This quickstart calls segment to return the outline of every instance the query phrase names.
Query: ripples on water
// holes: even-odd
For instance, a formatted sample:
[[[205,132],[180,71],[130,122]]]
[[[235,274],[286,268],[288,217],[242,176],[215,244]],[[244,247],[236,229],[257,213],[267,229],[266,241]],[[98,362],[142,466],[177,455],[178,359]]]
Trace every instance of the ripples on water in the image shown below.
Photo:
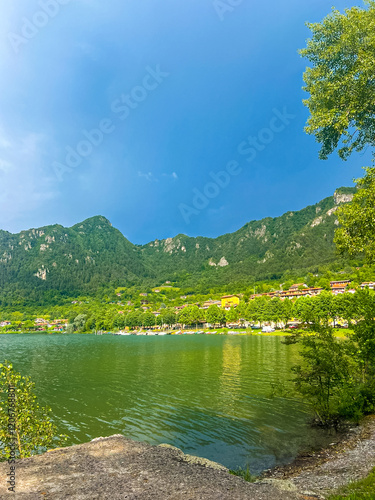
[[[308,411],[299,399],[270,397],[271,383],[283,382],[291,387],[290,368],[297,360],[297,353],[294,346],[284,346],[279,337],[243,336],[174,336],[156,337],[65,335],[0,335],[1,358],[11,360],[17,370],[31,376],[37,387],[37,393],[42,403],[52,407],[55,422],[61,432],[69,435],[69,444],[84,442],[97,437],[120,433],[130,438],[154,444],[168,443],[181,448],[184,452],[199,455],[221,463],[230,468],[249,466],[254,473],[291,460],[301,449],[326,443],[329,436],[307,426]]]

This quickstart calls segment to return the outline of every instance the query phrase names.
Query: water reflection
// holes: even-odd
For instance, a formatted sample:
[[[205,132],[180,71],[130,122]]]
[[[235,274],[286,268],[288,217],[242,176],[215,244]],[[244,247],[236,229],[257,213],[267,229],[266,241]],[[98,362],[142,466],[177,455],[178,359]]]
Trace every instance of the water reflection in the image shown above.
[[[254,472],[291,460],[301,448],[316,444],[318,438],[327,439],[325,435],[309,428],[306,423],[308,415],[301,401],[291,398],[270,398],[270,382],[284,382],[290,385],[290,367],[298,359],[294,346],[284,346],[277,337],[246,336],[132,337],[58,335],[8,335],[1,337],[1,358],[11,360],[19,371],[30,375],[37,385],[37,392],[43,404],[51,406],[60,432],[70,434],[70,444],[83,442],[95,437],[121,433],[131,438],[155,444],[165,442],[180,447],[186,452],[206,457],[233,468],[249,464]]]

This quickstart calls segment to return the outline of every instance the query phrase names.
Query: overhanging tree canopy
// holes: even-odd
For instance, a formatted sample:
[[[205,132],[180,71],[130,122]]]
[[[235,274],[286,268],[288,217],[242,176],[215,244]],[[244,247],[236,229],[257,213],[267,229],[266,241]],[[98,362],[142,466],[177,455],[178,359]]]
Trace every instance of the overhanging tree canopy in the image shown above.
[[[367,168],[365,177],[357,180],[357,184],[358,190],[350,204],[340,207],[338,214],[338,218],[341,226],[336,230],[335,237],[335,242],[339,251],[349,253],[349,255],[364,254],[369,262],[375,262],[375,168]]]
[[[360,151],[369,145],[375,146],[375,1],[365,1],[367,9],[356,8],[346,9],[343,14],[335,10],[320,23],[308,24],[313,36],[307,43],[307,47],[300,51],[301,55],[309,60],[312,65],[304,74],[305,88],[311,97],[303,102],[309,109],[311,114],[307,122],[306,132],[314,135],[321,145],[320,158],[325,159],[339,146],[338,154],[344,160],[354,151]]]

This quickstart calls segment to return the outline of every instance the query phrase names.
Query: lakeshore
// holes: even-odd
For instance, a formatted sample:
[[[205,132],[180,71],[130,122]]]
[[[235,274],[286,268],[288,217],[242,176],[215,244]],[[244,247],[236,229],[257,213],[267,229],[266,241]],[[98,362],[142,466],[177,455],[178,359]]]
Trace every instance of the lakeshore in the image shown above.
[[[3,336],[0,348],[20,373],[29,375],[36,385],[41,403],[51,407],[54,421],[58,426],[58,433],[69,435],[68,446],[82,443],[101,435],[123,434],[129,438],[154,444],[168,443],[182,449],[186,453],[202,456],[233,469],[249,467],[253,474],[258,474],[265,469],[290,462],[302,449],[327,445],[331,440],[331,433],[308,426],[312,415],[311,409],[294,390],[290,372],[291,367],[298,362],[298,347],[283,344],[280,337],[257,335],[195,335],[131,336],[63,334],[20,334]]]
[[[264,331],[260,328],[253,328],[237,329],[233,330],[225,328],[213,330],[206,329],[202,330],[142,330],[110,332],[86,332],[74,333],[74,335],[101,335],[128,336],[154,336],[177,335],[224,335],[249,336],[260,335],[266,337],[285,337],[290,336],[294,333],[298,332],[300,330],[280,329],[276,329],[273,331]],[[0,331],[0,335],[8,335],[21,334],[25,335],[36,334],[65,335],[67,333],[60,331],[52,332],[47,330],[31,331]],[[334,332],[335,337],[344,339],[354,332],[351,329],[337,328]]]
[[[153,446],[128,439],[121,435],[96,438],[88,443],[52,450],[42,455],[17,461],[17,475],[16,492],[8,493],[3,481],[0,485],[0,494],[2,498],[11,494],[15,498],[37,499],[41,497],[58,499],[72,498],[78,500],[107,498],[120,499],[124,498],[146,500],[166,499],[233,500],[307,500],[326,499],[339,488],[368,475],[375,463],[375,416],[365,418],[360,426],[351,429],[344,439],[339,440],[334,446],[316,452],[312,461],[301,463],[299,459],[284,467],[268,471],[252,484],[230,474],[227,468],[218,463],[184,453],[178,448],[168,445]],[[7,464],[0,464],[0,475],[5,478]]]
[[[324,499],[345,487],[367,477],[375,466],[375,415],[369,415],[362,420],[359,425],[347,425],[346,429],[338,435],[329,446],[312,451],[299,454],[291,463],[265,471],[260,475],[260,480],[272,485],[283,485],[293,490],[311,492],[318,498]],[[372,497],[365,498],[375,498],[375,489]]]
[[[81,427],[72,444],[87,442],[87,436],[109,435],[116,431],[130,438],[130,443],[142,441],[146,446],[168,442],[194,456],[209,457],[210,461],[225,463],[218,476],[209,471],[197,459],[199,470],[185,468],[172,472],[185,460],[183,451],[176,452],[170,459],[171,475],[166,479],[157,477],[157,464],[149,471],[149,464],[142,458],[142,468],[134,468],[129,456],[134,456],[134,444],[128,445],[129,458],[121,456],[121,464],[110,463],[110,472],[125,493],[128,486],[120,466],[126,464],[134,473],[149,480],[146,484],[171,498],[179,498],[174,479],[188,485],[181,492],[201,495],[192,498],[212,499],[216,498],[281,499],[324,498],[333,489],[365,476],[371,469],[374,460],[375,426],[353,427],[349,433],[333,437],[322,429],[311,429],[307,423],[307,413],[303,418],[301,403],[292,399],[290,394],[274,398],[270,397],[266,388],[269,383],[277,384],[287,373],[296,353],[292,346],[284,346],[273,332],[260,334],[252,330],[252,334],[224,335],[166,335],[160,336],[130,335],[123,338],[115,335],[43,334],[8,335],[3,339],[14,352],[15,356],[38,383],[42,396],[53,406],[55,419],[70,423],[63,430]],[[80,498],[102,498],[106,491],[99,489],[101,496],[96,497],[62,475],[53,467],[47,475],[42,475],[43,486],[51,487],[57,496],[68,483],[82,492]],[[267,469],[256,483],[245,490],[221,475],[229,469],[245,468],[251,455],[250,470],[258,474]],[[80,476],[89,488],[97,485],[92,469],[94,465],[102,472],[109,472],[107,458],[95,450],[98,461]],[[78,447],[85,444],[66,447],[66,455],[59,456],[58,463],[67,459],[67,470],[80,459],[74,457]],[[150,495],[150,489],[141,489],[139,480],[128,498],[158,498]],[[18,479],[25,473],[28,478],[21,483],[23,488],[33,484],[32,475],[20,461]],[[214,496],[204,496],[208,478],[215,483]],[[40,491],[30,490],[28,498],[36,498]],[[34,473],[46,462],[34,462]],[[211,443],[205,448],[196,445],[207,440]],[[146,452],[154,458],[160,452]],[[102,425],[92,427],[93,419]],[[302,433],[310,437],[303,443]],[[340,454],[342,462],[334,462]],[[260,445],[264,449],[259,457]],[[225,496],[229,490],[233,496]],[[92,406],[93,413],[86,408]],[[110,359],[110,364],[102,362]],[[53,379],[53,392],[50,384]]]

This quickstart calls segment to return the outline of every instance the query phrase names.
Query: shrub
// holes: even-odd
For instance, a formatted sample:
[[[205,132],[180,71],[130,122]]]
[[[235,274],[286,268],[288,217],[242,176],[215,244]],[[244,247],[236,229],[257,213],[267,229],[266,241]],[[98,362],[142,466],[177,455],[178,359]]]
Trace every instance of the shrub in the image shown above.
[[[66,436],[56,434],[56,426],[51,422],[50,414],[52,410],[48,407],[43,407],[38,404],[34,389],[35,384],[28,377],[24,377],[13,369],[12,364],[5,361],[0,367],[0,461],[8,460],[13,450],[13,458],[24,458],[43,451],[52,445],[59,446],[66,440]]]

